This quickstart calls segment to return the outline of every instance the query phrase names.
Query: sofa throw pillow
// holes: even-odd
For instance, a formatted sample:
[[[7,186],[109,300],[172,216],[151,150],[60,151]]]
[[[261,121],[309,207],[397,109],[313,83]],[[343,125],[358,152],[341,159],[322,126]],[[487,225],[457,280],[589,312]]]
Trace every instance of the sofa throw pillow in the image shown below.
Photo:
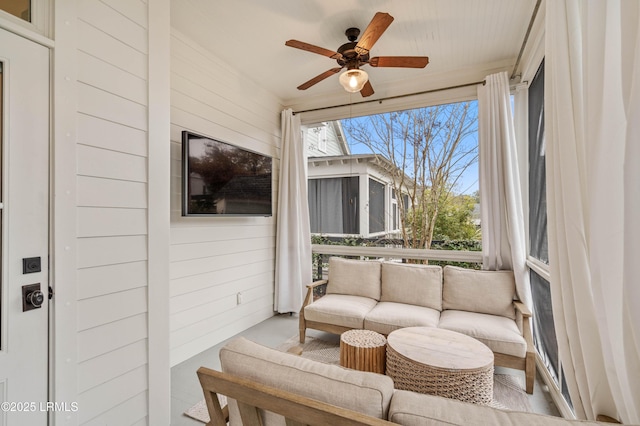
[[[392,302],[408,304],[426,307],[441,311],[442,309],[442,270],[441,266],[427,265],[405,264],[393,262],[383,262],[381,270],[381,294],[380,301],[385,302]]]
[[[329,269],[327,289],[327,294],[342,294],[366,297],[377,300],[380,300],[380,285],[381,263],[377,261],[365,261],[332,257],[329,261]]]
[[[516,318],[513,302],[515,294],[515,279],[512,271],[482,271],[450,266],[446,265],[443,271],[444,276],[443,285],[443,309],[450,309],[482,313],[503,316],[512,319]]]

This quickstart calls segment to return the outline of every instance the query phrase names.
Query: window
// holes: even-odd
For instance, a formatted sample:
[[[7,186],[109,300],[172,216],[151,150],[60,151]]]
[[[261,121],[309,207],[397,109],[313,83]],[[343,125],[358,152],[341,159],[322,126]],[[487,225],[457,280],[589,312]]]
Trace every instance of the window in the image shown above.
[[[531,287],[534,309],[533,316],[534,342],[536,347],[549,371],[556,381],[559,382],[559,365],[558,348],[555,330],[553,320],[550,286],[548,281],[531,269],[530,274]]]
[[[385,185],[373,179],[369,179],[369,233],[385,232]]]
[[[346,119],[341,122],[352,155],[377,155],[377,173],[369,175],[388,186],[385,192],[376,192],[378,185],[371,183],[367,205],[369,225],[367,235],[372,234],[376,238],[385,231],[395,238],[399,236],[397,230],[402,230],[403,246],[415,248],[428,247],[436,234],[441,241],[460,240],[478,240],[478,228],[469,218],[473,212],[473,203],[456,203],[460,196],[473,197],[478,189],[477,101],[465,101],[397,111]],[[446,227],[440,227],[442,220],[432,224],[431,216],[448,217]],[[391,187],[398,191],[393,198]]]
[[[551,284],[548,280],[549,268],[547,220],[546,185],[544,98],[544,63],[543,61],[529,88],[528,120],[529,130],[529,153],[529,255],[530,277],[533,305],[533,334],[535,346],[548,371],[568,404],[571,405],[562,370],[562,365],[559,358],[557,339],[555,331],[551,295]]]
[[[0,0],[0,10],[3,10],[27,22],[31,22],[31,0]]]
[[[529,89],[529,223],[530,245],[530,255],[546,264],[549,262],[548,255],[546,187],[545,149],[544,132],[544,62],[540,68]]]
[[[359,177],[344,177],[340,178],[310,179],[308,183],[308,197],[310,216],[310,227],[312,233],[338,234],[359,234],[359,220],[358,195]]]
[[[396,232],[399,228],[399,213],[398,198],[396,194],[395,188],[391,188],[391,203],[392,221],[391,230]]]
[[[309,180],[340,176],[361,176],[360,213],[361,226],[358,234],[369,241],[365,244],[385,244],[385,239],[404,238],[400,243],[405,247],[422,248],[431,242],[435,233],[441,241],[469,240],[469,247],[480,248],[479,219],[472,222],[474,203],[457,201],[472,198],[479,202],[478,173],[477,101],[465,101],[351,118],[332,122],[309,124],[305,137],[310,159]],[[326,227],[319,222],[327,215],[336,215],[334,225],[347,216],[343,205],[334,208],[332,212],[314,210],[312,203],[327,203],[328,198],[314,192],[322,189],[310,186],[310,196],[317,198],[310,201],[313,232],[338,232],[339,226]],[[447,218],[445,227],[427,220],[432,214]],[[326,126],[327,152],[322,154],[322,143],[324,126]],[[429,230],[423,231],[425,223],[429,223]],[[356,211],[349,213],[355,217]]]

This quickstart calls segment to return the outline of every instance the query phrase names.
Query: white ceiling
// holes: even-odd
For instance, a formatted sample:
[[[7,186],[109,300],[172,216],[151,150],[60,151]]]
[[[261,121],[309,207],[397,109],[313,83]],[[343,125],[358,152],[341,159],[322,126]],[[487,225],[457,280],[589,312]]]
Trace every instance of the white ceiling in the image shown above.
[[[332,50],[348,41],[343,32],[350,27],[359,27],[363,32],[376,11],[389,12],[395,19],[372,49],[371,56],[428,56],[431,62],[423,69],[379,68],[364,66],[376,93],[367,100],[475,82],[483,79],[488,74],[502,69],[512,73],[537,0],[172,0],[171,17],[173,27],[276,95],[288,106],[323,106],[363,100],[359,94],[349,96],[338,83],[338,75],[332,76],[305,91],[296,90],[298,85],[338,64],[330,58],[285,46],[285,40],[295,39]]]

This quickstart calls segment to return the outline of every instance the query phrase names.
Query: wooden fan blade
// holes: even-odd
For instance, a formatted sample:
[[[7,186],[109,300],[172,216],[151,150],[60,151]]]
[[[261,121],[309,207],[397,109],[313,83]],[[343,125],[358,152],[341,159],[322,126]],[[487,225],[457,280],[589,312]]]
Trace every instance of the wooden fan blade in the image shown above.
[[[305,90],[323,80],[339,72],[342,68],[343,67],[337,67],[326,71],[324,73],[320,74],[317,76],[297,87],[298,90]]]
[[[394,67],[417,68],[424,68],[429,62],[429,58],[425,56],[384,56],[382,57],[374,57],[369,60],[369,64],[373,67]]]
[[[337,59],[343,57],[340,53],[333,51],[320,47],[303,42],[296,40],[289,40],[285,42],[286,46],[292,47],[303,50],[313,53],[319,54],[333,59]]]
[[[395,19],[387,13],[377,12],[365,30],[355,48],[356,52],[361,55],[365,55],[368,54],[372,47],[392,22]]]
[[[362,97],[366,97],[370,96],[374,94],[374,90],[370,82],[371,81],[367,81],[363,87],[360,91]]]

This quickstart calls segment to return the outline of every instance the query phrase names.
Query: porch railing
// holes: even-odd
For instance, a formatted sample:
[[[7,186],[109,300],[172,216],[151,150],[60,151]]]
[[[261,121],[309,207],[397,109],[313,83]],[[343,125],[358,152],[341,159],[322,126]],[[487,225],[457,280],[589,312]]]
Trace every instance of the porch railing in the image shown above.
[[[316,255],[320,255],[324,258],[330,256],[364,257],[371,258],[420,260],[450,262],[458,262],[482,264],[482,253],[478,251],[419,249],[387,247],[375,247],[331,245],[312,244],[312,253]],[[325,261],[318,262],[317,279],[321,279],[323,275],[322,268]]]

